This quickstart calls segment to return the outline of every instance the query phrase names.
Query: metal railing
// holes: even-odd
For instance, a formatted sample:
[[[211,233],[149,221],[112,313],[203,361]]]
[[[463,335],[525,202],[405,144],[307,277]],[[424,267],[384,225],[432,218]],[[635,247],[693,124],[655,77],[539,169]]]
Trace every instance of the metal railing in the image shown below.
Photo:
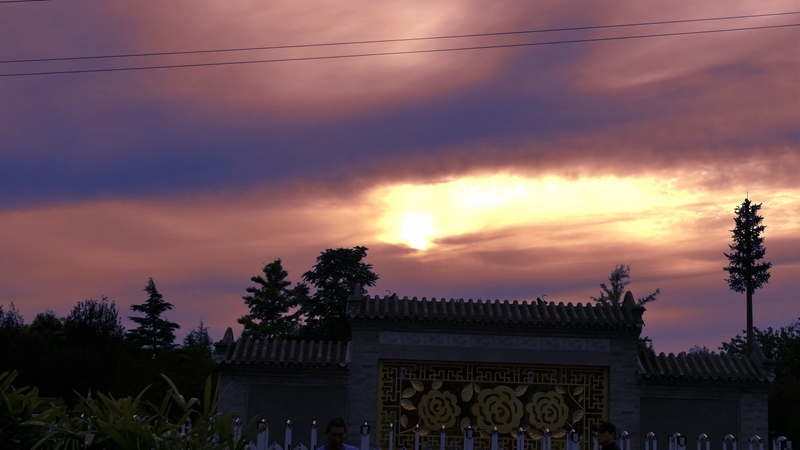
[[[312,424],[308,447],[301,442],[293,446],[292,421],[287,421],[284,428],[284,442],[282,446],[276,442],[269,443],[270,426],[263,419],[260,424],[265,428],[250,445],[250,450],[318,450],[318,428],[316,420]],[[403,447],[397,450],[436,450],[431,445],[435,436],[430,436],[424,441],[418,424],[414,429],[413,449]],[[370,449],[371,427],[366,422],[359,427],[360,441],[359,450],[383,450],[377,446]],[[668,450],[686,450],[687,437],[677,432],[668,437]],[[565,450],[580,450],[581,436],[576,430],[571,430],[565,434]],[[475,450],[475,429],[468,425],[463,431],[462,450]],[[782,436],[772,440],[772,450],[792,450],[792,442]],[[616,440],[621,450],[631,450],[631,435],[626,431],[621,431]],[[696,437],[696,450],[711,450],[711,438],[704,433]],[[553,439],[550,431],[544,428],[541,434],[541,450],[552,450]],[[738,443],[735,436],[729,434],[722,438],[722,450],[738,450]],[[644,437],[644,450],[657,450],[657,435],[649,431]],[[748,440],[749,450],[765,450],[763,439],[756,434]],[[517,428],[515,450],[525,450],[525,429]],[[491,432],[491,450],[513,450],[501,448],[499,444],[499,432],[494,426]],[[453,445],[448,449],[446,445],[446,429],[442,425],[439,435],[438,450],[453,450]],[[396,436],[393,424],[389,424],[388,437],[388,450],[396,450],[394,445]],[[235,436],[240,436],[242,432],[242,423],[238,419],[233,423]],[[181,429],[185,433],[191,432],[191,422],[187,422]],[[592,443],[595,450],[600,449],[597,439],[593,436]]]

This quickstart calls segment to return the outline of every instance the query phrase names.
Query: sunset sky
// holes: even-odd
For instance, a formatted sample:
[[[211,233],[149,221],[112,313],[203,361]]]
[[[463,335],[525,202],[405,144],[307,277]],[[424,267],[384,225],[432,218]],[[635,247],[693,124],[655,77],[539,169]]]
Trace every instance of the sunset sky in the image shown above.
[[[771,282],[754,295],[756,327],[785,327],[800,314],[800,26],[643,38],[511,47],[505,45],[800,24],[800,14],[684,23],[428,40],[104,59],[22,62],[15,60],[244,48],[460,35],[724,17],[800,11],[794,1],[454,1],[350,1],[346,2],[161,0],[57,1],[0,4],[0,305],[15,304],[28,322],[47,308],[65,316],[76,302],[108,295],[128,317],[130,304],[145,302],[148,276],[174,308],[166,317],[180,324],[179,340],[202,319],[216,340],[247,311],[241,297],[264,265],[280,257],[295,283],[324,249],[364,245],[380,281],[369,293],[418,297],[527,300],[586,303],[617,263],[631,264],[631,291],[639,298],[660,287],[660,299],[646,308],[644,335],[652,337],[657,352],[680,352],[699,344],[714,349],[745,327],[745,296],[728,290],[724,272],[735,207],[746,197],[763,205],[767,259],[773,263]],[[484,49],[164,69],[18,76],[11,74],[322,57],[471,47],[495,46]]]

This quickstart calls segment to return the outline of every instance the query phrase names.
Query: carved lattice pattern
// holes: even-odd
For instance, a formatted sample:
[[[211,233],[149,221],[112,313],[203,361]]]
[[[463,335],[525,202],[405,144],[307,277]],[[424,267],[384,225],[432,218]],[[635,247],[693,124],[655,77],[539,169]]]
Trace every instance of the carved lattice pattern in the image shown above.
[[[475,429],[475,450],[490,448],[490,435],[492,427],[498,427],[500,448],[507,450],[516,450],[517,428],[523,427],[525,434],[525,450],[540,450],[542,429],[547,428],[552,432],[553,450],[565,449],[564,435],[571,428],[581,433],[581,450],[590,450],[591,427],[602,422],[607,415],[608,369],[602,367],[488,364],[417,361],[381,361],[379,370],[378,417],[379,422],[377,442],[381,448],[388,448],[389,424],[394,423],[395,435],[394,448],[412,448],[415,426],[420,425],[422,448],[439,449],[441,425],[446,426],[446,448],[463,448],[463,429],[468,425]]]

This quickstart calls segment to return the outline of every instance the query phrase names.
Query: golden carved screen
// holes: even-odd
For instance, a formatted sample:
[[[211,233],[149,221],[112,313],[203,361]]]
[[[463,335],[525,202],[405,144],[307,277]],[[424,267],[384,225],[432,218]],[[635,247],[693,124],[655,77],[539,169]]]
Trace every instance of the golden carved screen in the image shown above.
[[[416,424],[420,426],[421,441],[438,450],[441,426],[446,426],[446,449],[463,448],[463,429],[469,426],[475,429],[475,449],[489,449],[492,427],[498,427],[500,448],[507,450],[516,450],[517,429],[523,427],[525,434],[525,450],[540,450],[542,431],[545,427],[552,432],[552,448],[564,450],[566,432],[572,428],[581,434],[581,449],[588,450],[591,427],[600,423],[607,417],[608,393],[608,369],[601,367],[461,363],[419,361],[384,361],[380,362],[379,375],[377,444],[382,448],[389,449],[389,423],[394,423],[395,437],[394,448],[412,448]]]

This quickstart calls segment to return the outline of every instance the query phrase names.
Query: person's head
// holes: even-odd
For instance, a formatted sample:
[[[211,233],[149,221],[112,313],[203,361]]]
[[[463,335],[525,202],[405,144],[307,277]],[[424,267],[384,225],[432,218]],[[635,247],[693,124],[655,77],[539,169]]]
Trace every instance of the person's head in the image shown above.
[[[346,422],[340,417],[333,417],[327,423],[325,431],[327,438],[327,442],[326,446],[328,450],[340,450],[345,440],[346,434]]]
[[[596,431],[598,444],[602,446],[610,444],[615,441],[616,433],[616,428],[614,424],[610,422],[603,422],[598,426],[594,427],[594,431]]]

